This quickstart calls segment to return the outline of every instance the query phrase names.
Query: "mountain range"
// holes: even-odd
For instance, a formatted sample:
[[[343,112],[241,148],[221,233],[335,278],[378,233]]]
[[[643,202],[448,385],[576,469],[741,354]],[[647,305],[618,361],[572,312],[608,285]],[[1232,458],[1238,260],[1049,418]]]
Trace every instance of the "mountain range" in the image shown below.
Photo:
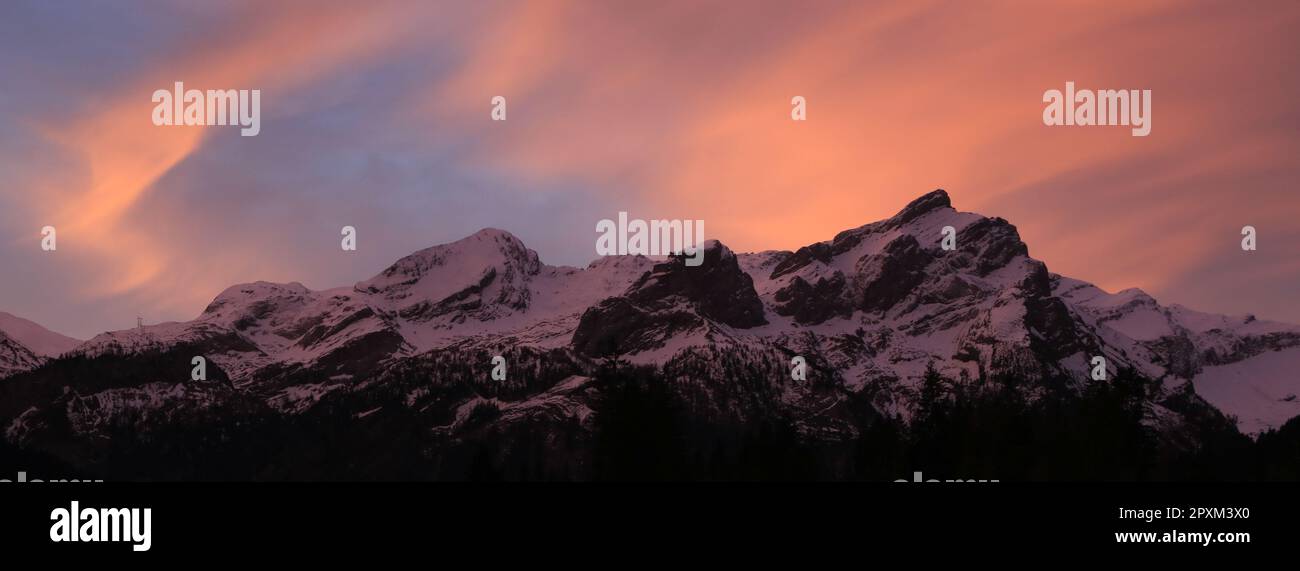
[[[256,282],[228,287],[194,319],[103,333],[82,343],[0,312],[0,422],[8,446],[40,452],[72,469],[127,478],[206,477],[313,478],[313,465],[341,477],[461,477],[523,457],[526,472],[541,477],[584,478],[598,464],[619,392],[600,379],[610,366],[652,371],[659,388],[671,393],[675,418],[728,427],[779,417],[791,442],[830,448],[860,439],[883,419],[905,428],[927,412],[936,386],[948,401],[995,388],[1014,391],[1024,403],[1086,394],[1093,385],[1140,378],[1134,409],[1143,431],[1174,448],[1197,448],[1197,427],[1215,418],[1249,436],[1278,428],[1300,414],[1300,326],[1163,305],[1137,288],[1114,293],[1047,270],[1008,221],[955,210],[943,189],[918,197],[893,217],[855,228],[797,250],[736,253],[717,240],[705,243],[704,263],[694,268],[673,257],[609,256],[582,268],[551,266],[510,233],[493,228],[403,257],[378,275],[352,286],[316,291],[295,283]],[[329,450],[304,454],[300,448],[334,447],[335,438],[361,451],[342,461]],[[207,358],[208,379],[191,381],[192,356]],[[506,380],[492,380],[493,356],[505,356]],[[1104,357],[1108,380],[1093,380],[1093,357]],[[941,248],[944,227],[956,229],[955,249]],[[790,375],[795,356],[808,364],[805,379]],[[257,442],[233,450],[222,442]]]

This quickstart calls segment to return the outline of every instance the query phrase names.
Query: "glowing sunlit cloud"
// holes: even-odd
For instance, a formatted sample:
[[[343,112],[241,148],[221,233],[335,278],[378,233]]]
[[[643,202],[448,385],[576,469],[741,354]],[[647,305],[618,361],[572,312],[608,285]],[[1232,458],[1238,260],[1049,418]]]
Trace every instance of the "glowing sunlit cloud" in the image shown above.
[[[1296,148],[1294,133],[1277,138],[1258,128],[1288,102],[1246,106],[1215,89],[1219,77],[1236,77],[1236,86],[1250,85],[1259,71],[1238,63],[1252,55],[1216,47],[1236,43],[1243,50],[1270,49],[1255,38],[1282,38],[1300,11],[1285,8],[1266,19],[1213,5],[1155,2],[1105,6],[1083,3],[886,3],[824,5],[810,25],[787,22],[763,44],[722,36],[717,43],[741,42],[719,61],[694,36],[680,37],[687,24],[567,8],[504,19],[485,38],[512,38],[472,52],[458,77],[433,89],[439,102],[467,101],[461,112],[487,117],[486,86],[504,85],[513,89],[511,124],[485,134],[477,160],[536,179],[582,180],[606,191],[613,204],[708,220],[708,232],[740,250],[791,248],[830,237],[835,231],[887,216],[912,198],[935,187],[948,187],[958,208],[1012,218],[1037,256],[1055,269],[1110,286],[1164,288],[1213,259],[1205,254],[1225,239],[1189,222],[1209,217],[1253,219],[1251,201],[1213,204],[1226,190],[1205,182],[1206,176],[1225,170],[1277,169]],[[1121,128],[1052,128],[1041,125],[1041,94],[1070,80],[1097,89],[1154,89],[1154,132],[1137,139]],[[1069,189],[1030,210],[1017,205],[1051,183]],[[809,98],[808,122],[789,121],[789,99],[796,94]],[[1097,173],[1124,173],[1128,180],[1099,189]],[[724,36],[728,19],[719,16],[710,32]],[[1080,216],[1096,196],[1096,217]],[[1206,133],[1234,134],[1219,141],[1206,141]],[[556,22],[556,13],[584,15]],[[772,20],[774,4],[760,9]],[[1103,203],[1122,207],[1106,213]]]
[[[196,46],[155,69],[146,70],[119,92],[108,96],[92,117],[45,127],[40,130],[83,164],[85,183],[74,189],[43,187],[28,194],[40,200],[32,208],[57,223],[65,250],[77,253],[82,261],[100,269],[100,278],[84,282],[90,296],[119,295],[146,286],[157,287],[162,271],[185,259],[185,252],[172,251],[167,237],[130,218],[130,210],[171,170],[201,148],[216,127],[154,126],[150,120],[152,92],[181,80],[194,89],[262,89],[264,114],[293,112],[293,91],[324,75],[346,69],[406,37],[413,24],[390,5],[385,8],[362,12],[341,3],[261,5],[263,10],[246,12],[239,33],[231,40]],[[214,292],[190,287],[181,296],[191,307]],[[175,289],[160,296],[177,297]]]

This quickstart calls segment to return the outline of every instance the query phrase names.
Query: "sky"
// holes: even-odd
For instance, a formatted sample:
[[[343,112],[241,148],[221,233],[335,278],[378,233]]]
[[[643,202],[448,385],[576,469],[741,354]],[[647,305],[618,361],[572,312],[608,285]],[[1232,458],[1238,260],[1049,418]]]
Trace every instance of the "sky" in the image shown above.
[[[77,338],[159,321],[193,319],[226,286],[251,281],[299,282],[318,290],[368,279],[405,254],[493,227],[511,231],[549,263],[584,266],[595,258],[596,221],[626,211],[634,218],[704,219],[706,234],[739,251],[797,248],[891,215],[916,196],[944,187],[958,209],[1007,218],[1048,269],[1116,291],[1138,286],[1166,304],[1300,323],[1300,110],[1300,2],[1076,2],[887,0],[868,2],[600,1],[470,2],[391,1],[18,1],[0,2],[0,308]],[[178,81],[194,89],[260,89],[261,133],[241,138],[238,127],[154,126],[151,94]],[[1150,89],[1152,94],[1151,134],[1135,138],[1125,126],[1044,126],[1043,93],[1071,81],[1082,89]],[[1258,251],[1241,251],[1241,227],[1257,228]],[[342,252],[340,228],[356,227],[358,251]],[[57,251],[41,251],[41,227],[57,228]],[[491,121],[491,98],[507,99],[507,121]],[[807,100],[807,120],[790,119],[794,95]]]

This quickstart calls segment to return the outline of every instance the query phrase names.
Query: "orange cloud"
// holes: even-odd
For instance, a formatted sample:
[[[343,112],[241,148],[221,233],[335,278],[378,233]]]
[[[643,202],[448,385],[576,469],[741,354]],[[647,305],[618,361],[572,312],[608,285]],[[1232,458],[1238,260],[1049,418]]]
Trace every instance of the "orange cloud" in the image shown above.
[[[188,157],[201,150],[213,127],[153,126],[151,94],[157,89],[169,89],[178,80],[195,89],[262,89],[263,134],[266,116],[293,113],[293,91],[324,75],[343,71],[402,39],[413,24],[395,9],[357,10],[355,5],[340,3],[254,3],[245,6],[228,33],[194,45],[152,69],[147,69],[93,106],[89,116],[54,120],[39,131],[62,146],[84,169],[75,187],[47,185],[27,193],[35,200],[31,207],[60,230],[60,248],[78,256],[80,262],[98,269],[98,277],[85,283],[91,295],[119,295],[150,285],[158,290],[162,273],[186,254],[172,250],[167,236],[160,235],[145,222],[132,219],[131,210],[147,193],[156,191],[159,180]],[[182,287],[180,299],[192,308],[213,293]],[[177,297],[177,290],[155,291],[157,298]]]
[[[483,140],[477,160],[531,179],[580,180],[602,189],[623,209],[706,220],[708,232],[740,250],[791,248],[830,237],[833,232],[887,216],[913,197],[936,187],[947,187],[959,208],[1007,217],[1020,226],[1035,254],[1058,270],[1108,286],[1166,288],[1206,261],[1218,243],[1234,242],[1229,220],[1261,220],[1255,201],[1224,200],[1228,191],[1206,179],[1226,172],[1251,173],[1288,168],[1297,149],[1296,135],[1260,127],[1293,104],[1286,93],[1258,96],[1248,86],[1270,83],[1279,68],[1243,66],[1295,48],[1288,31],[1300,17],[1295,5],[1273,5],[1268,18],[1216,4],[1169,2],[1116,3],[920,2],[910,1],[803,5],[760,3],[733,10],[717,5],[665,5],[677,18],[578,4],[539,5],[496,23],[456,77],[430,90],[442,117],[464,117]],[[1153,89],[1153,134],[1132,138],[1126,128],[1046,127],[1041,122],[1043,90],[1062,88],[1067,80],[1091,89]],[[509,95],[512,115],[505,125],[487,123],[488,96]],[[790,98],[796,94],[808,98],[808,122],[790,121]],[[1226,235],[1195,221],[1222,220]]]
[[[1175,288],[1203,269],[1243,223],[1257,224],[1272,241],[1294,229],[1300,204],[1277,179],[1292,180],[1297,173],[1292,73],[1300,6],[1281,2],[1249,12],[1224,3],[966,2],[697,2],[616,3],[568,0],[452,6],[403,2],[245,2],[222,14],[225,33],[199,34],[170,46],[177,52],[127,78],[115,92],[85,94],[89,112],[30,120],[71,159],[65,172],[42,173],[43,183],[24,189],[34,219],[60,228],[60,250],[84,267],[88,295],[125,295],[168,310],[191,312],[236,278],[301,279],[288,260],[240,246],[206,252],[197,262],[168,239],[155,216],[168,216],[155,199],[186,190],[167,175],[223,137],[238,137],[234,128],[156,127],[149,122],[152,91],[182,80],[191,88],[262,89],[263,141],[282,118],[305,112],[294,96],[342,75],[404,58],[430,62],[387,86],[412,89],[410,106],[368,111],[404,144],[431,130],[459,168],[524,188],[596,188],[599,208],[634,211],[640,217],[704,218],[707,232],[739,250],[792,249],[889,214],[935,186],[949,189],[958,208],[1009,218],[1051,269],[1110,287]],[[1130,137],[1126,128],[1047,127],[1041,124],[1042,93],[1068,81],[1089,88],[1153,89],[1154,113],[1151,137]],[[508,97],[509,121],[489,122],[490,97]],[[808,122],[790,121],[790,98],[808,98]],[[1268,267],[1296,267],[1291,257]],[[359,156],[375,150],[357,140]]]

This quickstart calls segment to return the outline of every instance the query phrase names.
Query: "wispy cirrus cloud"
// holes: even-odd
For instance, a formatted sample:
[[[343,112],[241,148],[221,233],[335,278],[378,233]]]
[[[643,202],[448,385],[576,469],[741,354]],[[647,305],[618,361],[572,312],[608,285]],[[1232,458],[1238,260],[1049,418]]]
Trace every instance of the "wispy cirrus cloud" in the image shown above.
[[[168,233],[186,225],[168,222],[192,220],[204,214],[180,208],[173,212],[149,211],[152,218],[141,216],[141,201],[159,189],[159,181],[218,137],[227,136],[222,127],[158,127],[150,121],[152,91],[170,88],[176,80],[196,89],[261,89],[273,102],[269,110],[273,116],[289,116],[302,110],[296,102],[321,79],[350,69],[384,53],[412,30],[392,4],[375,11],[359,11],[350,3],[235,3],[218,21],[222,28],[195,26],[204,32],[171,45],[168,54],[126,71],[106,86],[86,90],[64,107],[23,117],[23,123],[60,168],[59,172],[22,173],[5,205],[28,219],[55,226],[59,230],[60,258],[77,269],[76,296],[98,299],[148,297],[145,307],[160,313],[195,312],[196,300],[211,296],[212,289],[196,294],[195,281],[226,281],[231,262],[266,267],[281,263],[242,252],[211,250],[203,253],[183,250]],[[27,244],[30,228],[10,234]]]

